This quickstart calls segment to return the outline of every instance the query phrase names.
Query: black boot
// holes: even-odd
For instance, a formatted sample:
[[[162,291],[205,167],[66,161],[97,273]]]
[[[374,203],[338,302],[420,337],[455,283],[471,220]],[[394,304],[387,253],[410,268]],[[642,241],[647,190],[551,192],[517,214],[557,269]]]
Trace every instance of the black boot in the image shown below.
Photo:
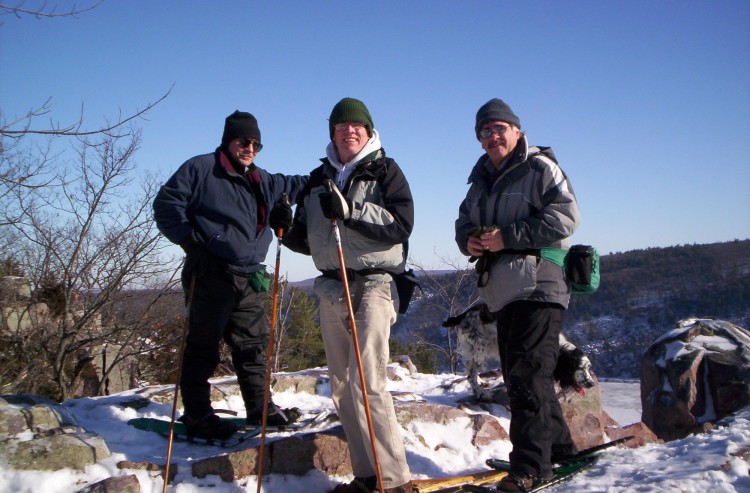
[[[355,477],[353,481],[349,483],[338,484],[331,490],[327,493],[372,493],[378,491],[377,484],[377,480],[376,476],[371,476],[366,478],[359,477]]]
[[[301,411],[297,408],[282,409],[270,401],[268,408],[267,423],[268,426],[287,426],[297,421],[301,415]],[[261,426],[262,422],[262,411],[260,410],[248,413],[246,421],[249,426]]]
[[[535,488],[547,480],[552,478],[551,474],[547,477],[542,477],[523,475],[517,475],[510,473],[495,486],[497,492],[527,492]]]
[[[215,414],[211,413],[204,417],[196,419],[184,414],[179,420],[185,425],[186,431],[188,436],[192,436],[209,440],[225,440],[232,436],[238,429],[236,425],[228,421],[222,420]]]
[[[575,456],[578,452],[575,446],[572,443],[568,445],[553,445],[551,449],[551,460],[552,464],[556,464],[561,462],[567,459]]]

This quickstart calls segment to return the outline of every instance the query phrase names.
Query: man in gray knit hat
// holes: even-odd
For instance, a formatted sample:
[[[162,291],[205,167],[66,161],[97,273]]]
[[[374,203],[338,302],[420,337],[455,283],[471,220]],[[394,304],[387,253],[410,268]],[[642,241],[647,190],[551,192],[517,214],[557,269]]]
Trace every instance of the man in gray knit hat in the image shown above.
[[[497,485],[497,491],[527,491],[552,475],[551,462],[576,452],[555,393],[553,375],[559,351],[559,335],[571,291],[563,271],[558,265],[541,257],[542,247],[569,248],[569,238],[578,226],[580,219],[576,198],[571,185],[550,148],[529,146],[519,118],[503,100],[493,99],[481,106],[476,115],[475,134],[485,152],[476,163],[469,176],[469,190],[459,209],[459,216],[455,224],[455,240],[461,252],[477,261],[480,295],[497,316],[498,342],[504,378],[509,394],[511,410],[510,439],[514,448],[510,454],[510,474]]]

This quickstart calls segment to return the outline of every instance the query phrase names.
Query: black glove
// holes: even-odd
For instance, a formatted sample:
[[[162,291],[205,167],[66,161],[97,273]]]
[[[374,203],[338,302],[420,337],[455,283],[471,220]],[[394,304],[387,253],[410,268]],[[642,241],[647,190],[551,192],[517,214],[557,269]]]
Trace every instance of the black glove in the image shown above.
[[[282,235],[286,233],[291,227],[293,223],[293,216],[292,209],[286,194],[283,194],[276,202],[269,215],[269,225],[279,237],[278,231],[282,229]]]
[[[324,216],[329,219],[337,219],[346,220],[350,218],[352,205],[350,200],[343,196],[343,195],[331,180],[326,180],[326,184],[325,184],[329,191],[320,194],[319,199]]]
[[[197,240],[193,234],[190,239],[180,245],[180,246],[186,254],[186,257],[183,269],[187,272],[200,277],[206,274],[209,270],[211,257],[209,252],[205,249],[204,245]]]

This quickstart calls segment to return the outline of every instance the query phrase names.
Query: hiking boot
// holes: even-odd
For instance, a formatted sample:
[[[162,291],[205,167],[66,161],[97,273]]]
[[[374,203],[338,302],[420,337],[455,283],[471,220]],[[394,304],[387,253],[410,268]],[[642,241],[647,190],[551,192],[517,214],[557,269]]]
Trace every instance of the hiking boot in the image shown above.
[[[337,485],[327,493],[370,493],[377,492],[377,479],[375,475],[367,478],[355,477],[353,481],[349,483]]]
[[[299,408],[282,409],[271,402],[268,407],[267,426],[287,426],[292,424],[298,420],[302,414]],[[249,426],[261,426],[262,422],[262,416],[261,412],[257,412],[248,414],[246,421]]]
[[[179,419],[185,426],[187,435],[191,437],[196,437],[211,440],[225,440],[232,436],[238,429],[236,425],[228,421],[222,420],[215,414],[211,413],[204,417],[197,419],[184,415]]]
[[[409,481],[403,485],[397,487],[391,488],[386,488],[384,493],[417,493],[418,491],[411,481]],[[372,491],[379,491],[376,489]]]
[[[565,461],[565,460],[575,456],[578,452],[575,446],[571,444],[572,445],[553,445],[551,449],[551,460],[552,464],[556,464]]]
[[[518,476],[510,473],[501,480],[495,487],[497,492],[527,492],[534,488],[543,482],[543,478],[528,476]]]
[[[356,477],[351,483],[338,485],[328,493],[379,493],[379,489],[377,485],[377,480],[376,476],[370,476],[372,477],[362,478]],[[411,481],[409,481],[403,485],[391,488],[386,488],[384,493],[417,493],[418,491]]]

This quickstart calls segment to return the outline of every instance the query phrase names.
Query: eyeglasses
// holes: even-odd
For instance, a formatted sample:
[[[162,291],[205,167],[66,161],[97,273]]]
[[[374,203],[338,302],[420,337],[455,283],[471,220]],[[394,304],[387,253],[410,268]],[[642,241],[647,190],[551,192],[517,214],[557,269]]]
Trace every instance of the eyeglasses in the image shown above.
[[[252,145],[256,153],[261,151],[263,147],[263,145],[259,142],[253,139],[249,138],[243,138],[239,139],[239,145],[241,148],[245,148],[251,145]]]
[[[345,123],[339,123],[334,125],[334,129],[339,132],[348,130],[350,126],[356,131],[364,128],[365,124],[361,122],[347,122]]]
[[[493,134],[502,135],[509,129],[509,125],[495,125],[483,128],[479,133],[481,139],[485,139],[489,137]]]

